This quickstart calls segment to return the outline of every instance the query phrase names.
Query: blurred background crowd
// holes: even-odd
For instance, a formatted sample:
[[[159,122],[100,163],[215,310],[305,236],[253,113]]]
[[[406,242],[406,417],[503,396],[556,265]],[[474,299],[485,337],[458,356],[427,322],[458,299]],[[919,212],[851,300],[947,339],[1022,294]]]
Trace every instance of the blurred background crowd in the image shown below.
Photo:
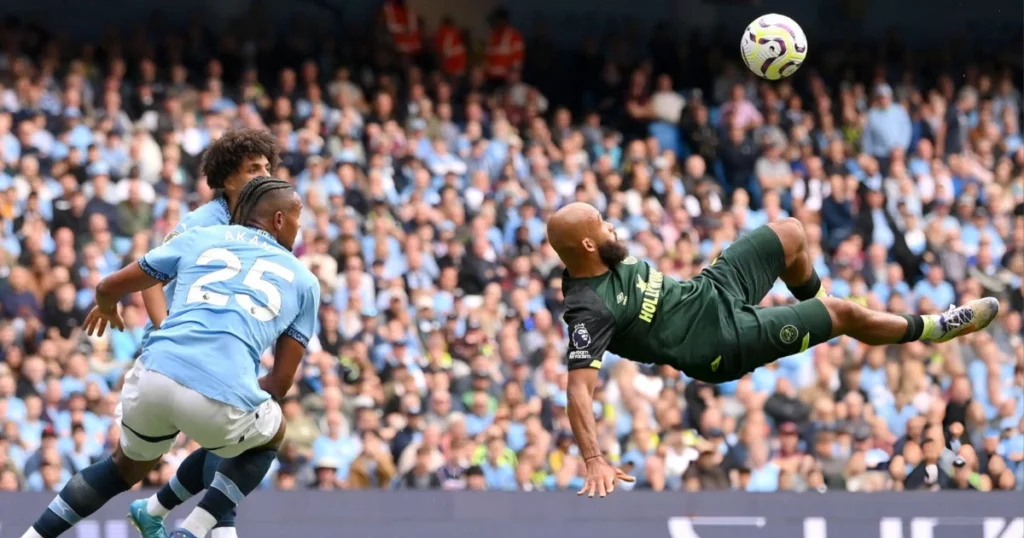
[[[719,387],[693,382],[678,372],[608,357],[593,409],[607,456],[638,477],[635,487],[658,490],[857,491],[937,489],[1024,490],[1024,297],[1024,151],[1019,40],[985,55],[969,47],[915,53],[895,38],[854,51],[840,43],[812,43],[811,61],[789,80],[766,84],[740,66],[733,35],[677,36],[661,25],[647,36],[615,32],[568,47],[553,45],[544,26],[518,28],[500,10],[489,18],[490,34],[471,36],[450,19],[428,28],[407,5],[389,0],[364,36],[268,31],[257,9],[216,34],[197,21],[182,30],[147,27],[82,45],[12,19],[0,34],[0,490],[56,491],[77,471],[109,453],[120,435],[113,417],[121,376],[138,354],[146,317],[138,296],[123,305],[128,330],[90,339],[79,330],[98,281],[158,244],[184,215],[215,196],[196,169],[205,146],[232,128],[270,129],[283,148],[279,177],[294,182],[306,202],[297,254],[322,281],[321,327],[284,409],[289,437],[265,487],[283,489],[429,488],[533,491],[577,488],[583,468],[567,422],[560,262],[545,241],[545,220],[559,205],[579,199],[599,207],[636,254],[676,279],[689,279],[740,235],[771,220],[793,215],[805,223],[820,275],[830,293],[880,310],[933,313],[980,295],[997,295],[1004,308],[990,330],[952,343],[867,348],[843,337]],[[163,484],[195,444],[183,438],[146,483]],[[782,305],[792,299],[782,285],[765,302]]]

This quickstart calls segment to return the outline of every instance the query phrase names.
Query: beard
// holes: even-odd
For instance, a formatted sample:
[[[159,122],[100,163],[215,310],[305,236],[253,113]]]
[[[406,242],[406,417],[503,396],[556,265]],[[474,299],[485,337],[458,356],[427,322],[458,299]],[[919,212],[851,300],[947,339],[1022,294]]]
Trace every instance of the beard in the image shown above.
[[[622,241],[608,241],[598,246],[598,255],[603,264],[610,268],[613,268],[623,261],[629,254],[627,246]]]

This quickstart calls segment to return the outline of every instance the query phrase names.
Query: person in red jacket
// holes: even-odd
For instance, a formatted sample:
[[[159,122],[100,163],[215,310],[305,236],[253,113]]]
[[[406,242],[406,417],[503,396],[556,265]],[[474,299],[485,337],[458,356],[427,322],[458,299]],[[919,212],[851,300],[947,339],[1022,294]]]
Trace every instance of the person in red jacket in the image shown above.
[[[467,50],[464,44],[461,31],[454,23],[451,17],[445,16],[435,36],[435,45],[443,73],[453,76],[460,76],[465,73],[467,62]]]
[[[502,8],[494,12],[490,18],[491,30],[488,40],[486,52],[486,73],[493,82],[502,82],[512,69],[521,69],[525,55],[525,47],[522,34],[510,24],[508,12]]]
[[[382,9],[382,15],[389,33],[392,37],[396,50],[404,55],[411,56],[416,56],[422,49],[421,35],[419,27],[419,22],[416,15],[407,5],[406,0],[386,0]]]

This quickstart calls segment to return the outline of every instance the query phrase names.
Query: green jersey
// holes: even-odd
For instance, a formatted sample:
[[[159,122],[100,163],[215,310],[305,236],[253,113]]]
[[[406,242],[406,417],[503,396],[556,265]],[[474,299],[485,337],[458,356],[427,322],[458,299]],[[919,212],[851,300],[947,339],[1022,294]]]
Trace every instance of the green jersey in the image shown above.
[[[569,369],[600,368],[604,352],[608,351],[638,362],[669,365],[683,371],[709,367],[720,354],[719,340],[724,328],[720,314],[718,291],[708,279],[699,279],[682,282],[677,281],[632,256],[628,257],[605,274],[590,278],[572,278],[568,273],[563,274],[564,303],[567,309],[564,317],[570,337],[567,355]]]

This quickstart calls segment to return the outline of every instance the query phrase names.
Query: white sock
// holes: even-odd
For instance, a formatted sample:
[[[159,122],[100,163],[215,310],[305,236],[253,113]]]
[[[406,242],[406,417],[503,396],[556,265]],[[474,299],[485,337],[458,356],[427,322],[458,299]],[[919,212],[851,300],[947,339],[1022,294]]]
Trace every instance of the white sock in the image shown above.
[[[164,517],[168,514],[170,510],[162,505],[159,501],[156,494],[154,494],[147,500],[147,511],[150,516]]]
[[[22,536],[21,538],[44,538],[33,528],[35,527],[30,527]]]
[[[211,533],[211,538],[239,538],[235,527],[220,527],[218,528],[214,528]]]
[[[204,538],[217,523],[217,519],[202,508],[196,507],[181,525],[181,528],[190,532],[198,538]]]

